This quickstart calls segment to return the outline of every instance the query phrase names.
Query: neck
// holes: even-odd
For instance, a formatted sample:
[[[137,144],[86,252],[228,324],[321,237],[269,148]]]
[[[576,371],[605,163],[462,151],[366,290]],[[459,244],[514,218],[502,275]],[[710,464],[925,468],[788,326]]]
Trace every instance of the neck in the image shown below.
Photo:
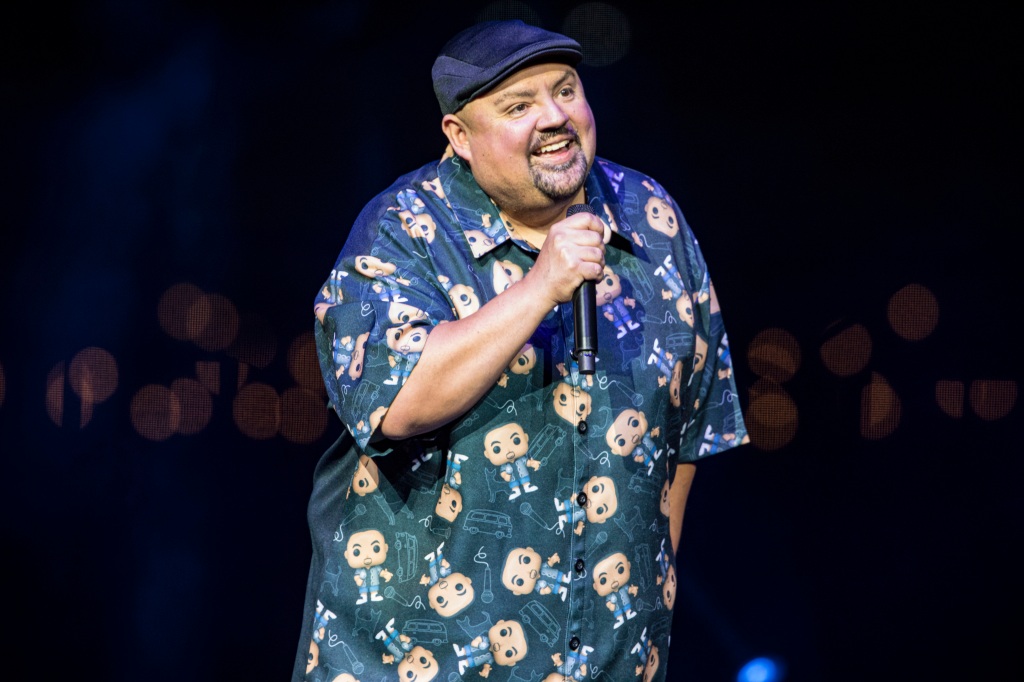
[[[552,225],[566,218],[566,212],[570,205],[585,202],[585,189],[581,188],[571,199],[565,200],[540,208],[527,211],[521,210],[511,213],[502,210],[502,218],[506,223],[513,234],[538,249],[542,246]]]

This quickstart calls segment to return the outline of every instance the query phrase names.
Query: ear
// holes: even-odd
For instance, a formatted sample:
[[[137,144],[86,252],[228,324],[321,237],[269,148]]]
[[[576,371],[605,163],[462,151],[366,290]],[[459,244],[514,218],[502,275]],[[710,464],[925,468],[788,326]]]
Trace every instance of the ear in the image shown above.
[[[441,123],[442,131],[448,139],[454,152],[460,157],[468,162],[471,162],[471,153],[469,141],[470,135],[468,124],[455,114],[446,114],[443,118]]]

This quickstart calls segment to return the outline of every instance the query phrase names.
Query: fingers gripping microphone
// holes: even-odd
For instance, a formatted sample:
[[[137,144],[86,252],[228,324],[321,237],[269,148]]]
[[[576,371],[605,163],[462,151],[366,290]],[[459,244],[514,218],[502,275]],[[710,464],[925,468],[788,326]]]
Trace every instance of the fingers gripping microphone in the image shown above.
[[[598,350],[596,304],[596,283],[592,280],[585,280],[574,293],[573,299],[575,348],[572,356],[577,360],[580,374],[595,374],[596,357]],[[580,213],[595,213],[592,207],[585,203],[571,205],[567,211],[567,217]]]

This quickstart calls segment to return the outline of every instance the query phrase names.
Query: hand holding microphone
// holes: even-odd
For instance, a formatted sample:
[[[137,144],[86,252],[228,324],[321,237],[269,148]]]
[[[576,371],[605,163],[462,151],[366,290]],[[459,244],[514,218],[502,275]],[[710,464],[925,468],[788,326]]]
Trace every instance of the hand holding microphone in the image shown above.
[[[575,346],[572,353],[577,362],[580,374],[594,374],[596,369],[596,358],[598,350],[596,300],[596,285],[594,280],[584,280],[582,284],[577,288],[573,295],[574,328]],[[581,213],[595,213],[592,207],[587,203],[572,204],[567,211],[566,217]]]

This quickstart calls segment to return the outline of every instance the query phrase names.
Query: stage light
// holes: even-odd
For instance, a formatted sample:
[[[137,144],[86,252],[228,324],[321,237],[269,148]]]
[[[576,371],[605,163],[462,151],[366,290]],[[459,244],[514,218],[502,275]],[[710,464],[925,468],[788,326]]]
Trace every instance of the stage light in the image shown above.
[[[759,657],[751,660],[742,667],[737,676],[737,682],[781,682],[783,678],[782,673],[781,666],[771,659],[763,657]]]

